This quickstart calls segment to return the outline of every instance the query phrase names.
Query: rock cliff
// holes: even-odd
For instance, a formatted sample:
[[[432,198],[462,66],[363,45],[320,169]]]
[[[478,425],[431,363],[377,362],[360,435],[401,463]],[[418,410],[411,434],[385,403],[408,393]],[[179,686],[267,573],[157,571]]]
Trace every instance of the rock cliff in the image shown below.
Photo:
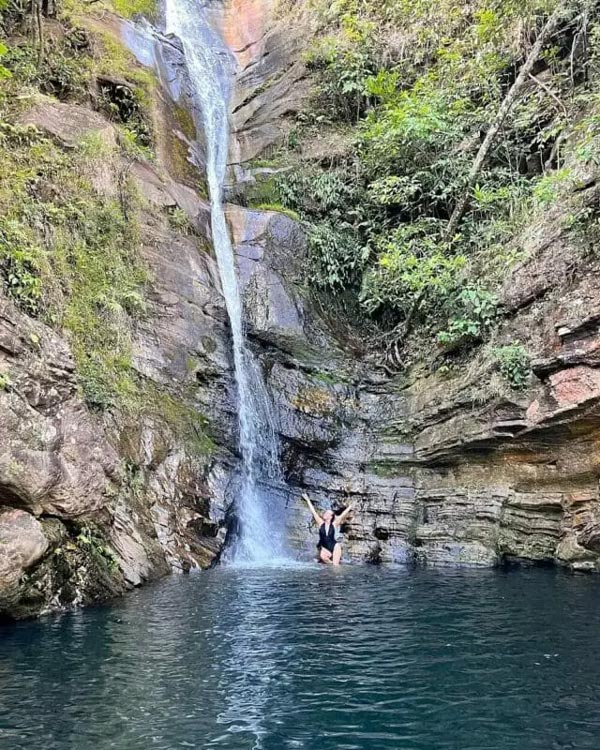
[[[564,564],[581,571],[598,568],[596,532],[599,507],[597,454],[599,401],[597,292],[598,266],[588,245],[570,231],[568,218],[593,209],[599,199],[594,174],[584,174],[562,205],[533,220],[516,242],[526,259],[513,269],[500,294],[504,315],[495,334],[497,345],[517,339],[525,342],[534,359],[527,387],[517,391],[500,384],[485,347],[452,372],[413,367],[393,378],[353,350],[345,336],[336,335],[319,305],[305,294],[299,270],[305,250],[301,235],[290,227],[286,238],[273,236],[274,219],[237,209],[232,220],[246,292],[247,314],[280,418],[289,493],[288,507],[297,512],[293,533],[297,544],[309,552],[313,540],[293,489],[306,489],[322,504],[354,505],[358,511],[347,529],[347,551],[357,560],[489,565],[517,559]],[[242,107],[233,119],[234,139],[244,144],[234,152],[244,167],[272,144],[273,121],[286,133],[285,115],[301,109],[308,93],[307,76],[298,55],[306,19],[297,11],[292,32],[281,36],[276,20],[272,32],[256,35],[260,42],[244,48],[239,84]],[[253,113],[249,123],[239,113]],[[293,222],[280,216],[279,225]]]

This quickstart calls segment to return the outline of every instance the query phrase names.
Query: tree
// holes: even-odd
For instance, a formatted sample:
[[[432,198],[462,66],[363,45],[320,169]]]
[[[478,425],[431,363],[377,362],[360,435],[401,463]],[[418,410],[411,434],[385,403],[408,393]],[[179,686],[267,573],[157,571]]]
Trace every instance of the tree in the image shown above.
[[[448,224],[445,234],[446,240],[451,240],[454,235],[471,199],[471,192],[480,171],[498,133],[511,109],[518,98],[526,82],[547,41],[565,19],[571,15],[573,9],[560,5],[547,20],[538,36],[517,77],[503,101],[481,145],[469,172],[464,194],[454,209]]]

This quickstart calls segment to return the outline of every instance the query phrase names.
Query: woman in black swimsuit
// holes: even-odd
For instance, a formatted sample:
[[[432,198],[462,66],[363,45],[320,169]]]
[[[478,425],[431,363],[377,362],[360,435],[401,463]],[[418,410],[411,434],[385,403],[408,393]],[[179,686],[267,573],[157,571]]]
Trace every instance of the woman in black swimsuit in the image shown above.
[[[336,516],[331,510],[326,510],[321,516],[317,512],[308,496],[305,494],[301,495],[306,502],[317,525],[319,530],[319,562],[326,564],[340,565],[342,550],[342,546],[339,540],[339,530],[341,526],[351,514],[352,510],[351,506],[346,507],[340,515]]]

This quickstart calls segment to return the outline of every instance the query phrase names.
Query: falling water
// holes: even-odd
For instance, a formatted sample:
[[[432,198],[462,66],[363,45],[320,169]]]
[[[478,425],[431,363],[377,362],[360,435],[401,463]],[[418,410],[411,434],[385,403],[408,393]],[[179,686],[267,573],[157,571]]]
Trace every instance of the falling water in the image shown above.
[[[242,473],[235,505],[241,531],[231,554],[234,562],[267,563],[283,555],[284,540],[282,512],[276,508],[268,488],[269,480],[276,480],[278,472],[278,448],[269,399],[257,364],[246,345],[243,324],[243,311],[236,271],[234,253],[223,206],[223,188],[227,167],[229,128],[228,115],[234,64],[232,56],[206,18],[208,3],[197,0],[166,0],[166,32],[174,34],[181,40],[195,103],[201,115],[201,122],[196,124],[202,129],[206,145],[207,174],[211,206],[212,237],[232,332],[233,356],[238,399],[239,445],[242,458]]]

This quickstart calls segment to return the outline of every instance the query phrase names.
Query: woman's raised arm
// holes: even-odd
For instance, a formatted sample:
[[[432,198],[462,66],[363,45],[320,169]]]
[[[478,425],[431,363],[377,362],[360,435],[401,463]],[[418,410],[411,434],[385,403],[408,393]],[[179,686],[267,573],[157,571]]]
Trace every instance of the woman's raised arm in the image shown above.
[[[319,527],[324,522],[320,515],[318,514],[311,501],[307,494],[303,492],[302,496],[302,500],[303,498],[307,504],[312,515],[314,519]]]
[[[335,517],[334,521],[334,525],[340,526],[350,517],[353,512],[353,507],[349,505],[339,515]]]

